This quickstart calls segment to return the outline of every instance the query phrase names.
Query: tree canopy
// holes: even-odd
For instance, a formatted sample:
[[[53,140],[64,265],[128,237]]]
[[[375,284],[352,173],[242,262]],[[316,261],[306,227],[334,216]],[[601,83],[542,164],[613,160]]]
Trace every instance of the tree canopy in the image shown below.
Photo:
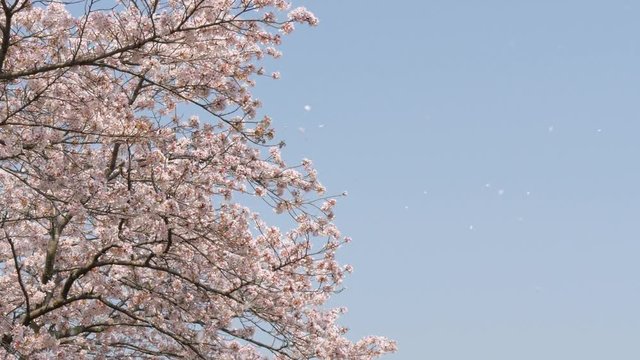
[[[336,320],[344,309],[327,309],[324,305],[351,269],[336,262],[335,252],[347,240],[332,223],[335,198],[326,196],[309,159],[289,167],[280,157],[281,146],[271,146],[274,134],[269,117],[256,117],[260,103],[249,92],[257,76],[273,76],[257,64],[265,56],[278,57],[280,40],[298,24],[317,25],[317,18],[304,8],[293,8],[284,0],[179,0],[70,1],[0,0],[0,292],[0,355],[21,359],[108,358],[293,359],[368,359],[396,349],[393,342],[381,337],[368,337],[352,343]],[[291,229],[282,230],[265,222],[259,214],[237,201],[239,193],[262,200],[280,214],[291,216]]]

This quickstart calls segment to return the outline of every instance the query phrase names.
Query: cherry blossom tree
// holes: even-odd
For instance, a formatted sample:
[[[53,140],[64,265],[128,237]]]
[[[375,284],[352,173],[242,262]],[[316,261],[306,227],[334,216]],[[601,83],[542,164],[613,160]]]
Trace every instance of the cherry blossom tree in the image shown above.
[[[281,146],[271,146],[274,134],[269,118],[256,116],[260,103],[249,92],[258,76],[273,76],[257,65],[264,56],[278,57],[281,38],[300,24],[316,25],[318,19],[304,8],[292,9],[286,0],[0,0],[0,339],[0,357],[16,359],[90,358],[289,359],[368,359],[396,350],[393,341],[372,336],[353,342],[345,337],[346,329],[336,322],[343,309],[327,309],[325,304],[351,268],[336,263],[335,252],[347,240],[332,223],[335,199],[326,195],[309,160],[293,166],[285,165],[280,154]],[[268,225],[259,214],[239,202],[249,195],[291,220],[287,231]]]

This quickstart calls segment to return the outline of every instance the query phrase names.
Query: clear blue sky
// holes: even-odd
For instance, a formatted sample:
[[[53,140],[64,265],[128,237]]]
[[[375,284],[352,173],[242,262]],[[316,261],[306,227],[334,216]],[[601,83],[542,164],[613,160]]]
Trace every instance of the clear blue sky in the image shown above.
[[[640,359],[640,37],[640,1],[513,1],[402,1],[326,0],[299,2],[314,10],[321,20],[319,28],[301,31],[285,40],[284,57],[269,67],[283,73],[280,81],[261,81],[256,91],[287,145],[284,156],[292,162],[307,156],[314,160],[324,184],[335,194],[348,189],[350,196],[339,200],[337,222],[354,240],[342,253],[342,259],[357,269],[347,282],[348,290],[335,297],[334,304],[351,308],[343,323],[351,327],[353,338],[368,334],[386,335],[397,340],[401,351],[384,359],[493,360]]]

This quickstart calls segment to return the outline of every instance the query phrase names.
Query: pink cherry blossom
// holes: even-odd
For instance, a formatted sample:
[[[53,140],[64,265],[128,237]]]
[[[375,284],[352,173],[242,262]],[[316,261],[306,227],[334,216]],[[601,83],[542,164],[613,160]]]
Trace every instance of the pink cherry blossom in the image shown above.
[[[291,167],[283,161],[269,117],[257,118],[260,102],[250,94],[256,77],[268,73],[257,63],[266,56],[278,57],[282,34],[294,31],[294,23],[317,25],[318,19],[305,8],[291,9],[285,0],[199,0],[119,1],[112,4],[18,0],[0,0],[0,291],[0,358],[26,359],[189,358],[196,359],[370,359],[395,350],[395,343],[383,337],[367,337],[354,343],[345,337],[346,329],[336,323],[345,309],[327,309],[326,303],[352,268],[337,263],[336,251],[348,241],[332,222],[335,199],[327,198],[310,161]],[[240,203],[250,195],[291,219],[289,230],[267,224],[257,212]]]

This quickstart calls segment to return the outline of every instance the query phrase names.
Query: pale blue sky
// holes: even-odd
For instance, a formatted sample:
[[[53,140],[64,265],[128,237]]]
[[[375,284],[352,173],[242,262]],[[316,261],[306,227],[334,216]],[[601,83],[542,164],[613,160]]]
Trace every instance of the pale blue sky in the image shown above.
[[[400,1],[329,0],[303,2],[322,19],[319,28],[300,31],[285,41],[283,58],[270,67],[283,73],[280,81],[261,81],[256,91],[286,143],[285,157],[293,162],[305,156],[314,160],[324,184],[335,194],[348,189],[350,196],[339,201],[336,218],[343,232],[355,239],[342,253],[342,259],[357,268],[333,303],[351,308],[343,323],[351,327],[353,338],[368,334],[386,335],[397,340],[401,351],[384,359],[493,360],[640,359],[640,34],[640,1]]]

